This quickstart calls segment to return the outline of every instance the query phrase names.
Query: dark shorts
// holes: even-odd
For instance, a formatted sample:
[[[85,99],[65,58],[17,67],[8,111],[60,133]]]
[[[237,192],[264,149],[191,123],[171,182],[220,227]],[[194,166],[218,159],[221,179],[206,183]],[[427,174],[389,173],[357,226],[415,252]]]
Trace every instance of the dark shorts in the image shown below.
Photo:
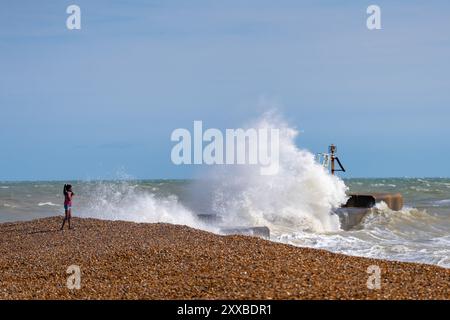
[[[64,205],[64,209],[67,210],[71,209],[72,206],[67,204],[68,205]]]

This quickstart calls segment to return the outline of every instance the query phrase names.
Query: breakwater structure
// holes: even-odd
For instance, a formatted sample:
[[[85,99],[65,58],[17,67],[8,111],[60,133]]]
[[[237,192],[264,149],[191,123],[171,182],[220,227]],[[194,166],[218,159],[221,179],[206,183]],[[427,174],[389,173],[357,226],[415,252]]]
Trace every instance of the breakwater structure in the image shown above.
[[[399,193],[368,193],[349,193],[347,202],[342,206],[333,210],[333,212],[339,216],[342,229],[349,230],[357,226],[363,219],[366,215],[373,211],[377,204],[383,202],[387,205],[388,208],[394,211],[400,211],[403,207],[403,196]],[[335,145],[329,145],[328,153],[322,153],[317,155],[316,158],[324,167],[329,168],[332,175],[339,171],[345,172],[345,169],[336,154],[337,149]]]

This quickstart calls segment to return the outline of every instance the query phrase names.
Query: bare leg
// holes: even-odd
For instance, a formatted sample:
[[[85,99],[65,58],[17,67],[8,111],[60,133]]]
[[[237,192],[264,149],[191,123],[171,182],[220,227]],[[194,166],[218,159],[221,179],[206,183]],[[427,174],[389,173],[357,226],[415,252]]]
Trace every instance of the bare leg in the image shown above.
[[[68,221],[69,229],[72,229],[71,224],[71,209],[69,209],[68,212]]]
[[[65,216],[61,227],[60,230],[63,230],[65,223],[68,217],[68,210],[65,210]]]

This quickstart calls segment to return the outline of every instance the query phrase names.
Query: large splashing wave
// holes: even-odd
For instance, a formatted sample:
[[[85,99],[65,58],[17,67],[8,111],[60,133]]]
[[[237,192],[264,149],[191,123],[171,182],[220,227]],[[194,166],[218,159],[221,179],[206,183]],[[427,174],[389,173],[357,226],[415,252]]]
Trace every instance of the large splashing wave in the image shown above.
[[[339,218],[330,211],[346,201],[346,187],[343,181],[331,175],[319,164],[315,162],[313,154],[296,146],[295,140],[299,132],[292,128],[276,114],[269,112],[247,126],[256,129],[279,129],[279,172],[274,175],[261,175],[259,167],[252,165],[217,166],[209,169],[203,183],[192,185],[191,194],[201,194],[208,190],[212,195],[209,205],[205,206],[208,213],[222,216],[224,226],[267,226],[272,230],[288,231],[307,230],[318,232],[331,232],[340,230]],[[81,211],[81,216],[115,220],[127,220],[139,222],[165,222],[186,225],[203,229],[207,228],[196,217],[197,212],[182,205],[175,195],[161,197],[145,190],[141,190],[127,181],[116,183],[93,183],[85,193],[90,195]]]
[[[279,153],[279,172],[274,175],[261,175],[257,167],[245,165],[213,169],[208,176],[214,181],[211,187],[214,191],[213,210],[224,217],[227,224],[234,225],[266,225],[272,230],[308,230],[316,232],[329,232],[340,230],[340,225],[338,217],[331,213],[332,208],[337,207],[346,201],[346,192],[347,188],[342,180],[335,176],[330,175],[323,167],[314,160],[314,155],[308,151],[298,148],[294,142],[299,132],[288,125],[283,119],[271,112],[266,114],[248,126],[257,129],[278,129],[280,134]]]

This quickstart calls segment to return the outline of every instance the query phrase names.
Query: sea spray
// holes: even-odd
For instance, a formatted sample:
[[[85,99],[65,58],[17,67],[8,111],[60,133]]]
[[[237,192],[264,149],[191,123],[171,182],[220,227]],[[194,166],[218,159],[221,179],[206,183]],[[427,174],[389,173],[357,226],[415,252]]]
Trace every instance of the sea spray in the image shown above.
[[[340,225],[338,217],[331,213],[333,207],[337,207],[346,201],[346,192],[347,188],[342,180],[335,176],[330,175],[321,165],[315,162],[313,154],[296,146],[295,140],[298,135],[298,131],[288,125],[281,117],[270,111],[248,126],[257,129],[279,129],[279,170],[278,174],[270,176],[261,175],[258,168],[249,165],[245,166],[235,166],[217,167],[210,172],[208,177],[212,182],[210,187],[213,191],[212,211],[222,216],[226,224],[231,226],[236,225],[257,226],[264,225],[275,231],[287,231],[309,230],[315,232],[331,232],[340,230]]]
[[[81,199],[77,214],[82,217],[90,217],[111,220],[120,220],[151,223],[163,222],[190,226],[196,228],[207,229],[196,217],[193,213],[180,204],[176,195],[160,196],[139,187],[131,181],[116,181],[114,182],[96,182],[85,185],[81,193],[89,196]]]
[[[340,230],[339,219],[331,210],[345,202],[347,188],[342,180],[329,174],[321,165],[315,162],[313,154],[296,146],[295,141],[299,132],[291,127],[280,116],[269,111],[256,120],[248,124],[246,128],[270,130],[275,129],[279,131],[279,169],[276,175],[262,175],[257,165],[218,165],[207,171],[206,179],[190,184],[190,199],[184,199],[189,205],[182,204],[174,194],[160,195],[139,188],[130,181],[120,181],[113,183],[102,182],[91,185],[92,190],[85,190],[84,193],[91,195],[80,212],[82,216],[116,220],[129,220],[139,222],[165,222],[186,225],[202,229],[209,229],[196,218],[198,213],[215,214],[222,216],[224,226],[266,226],[276,232],[293,232],[303,230],[322,233]],[[263,150],[266,154],[272,150]]]

